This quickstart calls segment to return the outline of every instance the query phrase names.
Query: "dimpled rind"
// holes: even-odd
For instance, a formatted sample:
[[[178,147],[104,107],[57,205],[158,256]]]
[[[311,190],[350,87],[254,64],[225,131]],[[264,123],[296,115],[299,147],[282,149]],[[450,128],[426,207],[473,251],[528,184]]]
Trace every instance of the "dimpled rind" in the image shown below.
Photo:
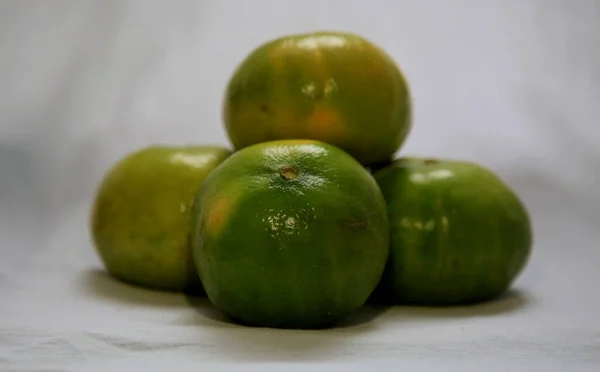
[[[424,305],[449,305],[479,302],[492,299],[505,292],[527,264],[532,249],[533,235],[529,214],[523,202],[507,184],[489,170],[473,162],[415,157],[405,157],[378,171],[374,175],[387,202],[391,236],[390,258],[380,285],[373,296],[374,300],[395,303],[408,303]]]
[[[381,278],[389,250],[389,229],[384,199],[373,177],[352,157],[338,148],[318,141],[304,140],[283,140],[253,145],[235,153],[208,177],[197,197],[193,213],[192,241],[194,256],[199,274],[211,302],[234,321],[248,325],[282,328],[320,328],[335,323],[363,305]]]
[[[193,263],[189,242],[191,205],[197,192],[207,175],[232,153],[229,149],[218,146],[164,146],[154,145],[128,154],[112,166],[105,175],[96,193],[91,212],[90,228],[94,244],[104,266],[111,275],[125,282],[153,289],[202,294],[202,287]]]
[[[322,31],[284,36],[265,43],[253,50],[237,67],[228,82],[223,105],[223,119],[228,136],[237,150],[254,144],[273,140],[302,138],[320,140],[334,145],[344,150],[365,165],[373,165],[390,161],[406,140],[412,125],[412,103],[409,87],[405,77],[399,67],[386,52],[361,36],[345,32]]]

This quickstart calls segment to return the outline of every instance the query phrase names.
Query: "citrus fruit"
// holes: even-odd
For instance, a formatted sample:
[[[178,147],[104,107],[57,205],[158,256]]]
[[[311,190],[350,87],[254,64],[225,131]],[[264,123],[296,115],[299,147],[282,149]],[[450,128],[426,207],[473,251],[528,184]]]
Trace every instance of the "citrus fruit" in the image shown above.
[[[374,164],[390,160],[406,139],[411,128],[412,112],[411,99],[407,82],[399,67],[384,50],[360,36],[351,33],[322,31],[310,33],[289,35],[268,41],[251,51],[234,71],[227,85],[223,108],[224,122],[229,138],[237,150],[253,144],[274,140],[303,138],[323,141],[341,148],[364,164]]]
[[[505,292],[527,263],[530,254],[533,237],[528,211],[516,193],[498,176],[482,166],[471,162],[447,159],[430,159],[419,157],[407,157],[397,160],[391,165],[375,173],[375,177],[387,202],[391,232],[391,246],[389,260],[381,282],[373,298],[394,303],[410,303],[426,305],[452,305],[479,302],[491,299]]]
[[[201,291],[201,285],[193,263],[189,241],[189,220],[194,197],[207,175],[231,154],[230,150],[216,146],[149,146],[127,155],[115,164],[105,175],[96,193],[91,216],[91,230],[94,244],[107,271],[115,277],[126,282],[154,289],[178,291]]]
[[[250,146],[235,153],[209,175],[197,196],[193,211],[192,244],[198,272],[210,301],[233,321],[244,325],[278,328],[321,328],[333,324],[363,305],[380,280],[389,250],[389,231],[385,202],[375,180],[356,160],[339,148],[318,141],[306,140],[280,140]]]

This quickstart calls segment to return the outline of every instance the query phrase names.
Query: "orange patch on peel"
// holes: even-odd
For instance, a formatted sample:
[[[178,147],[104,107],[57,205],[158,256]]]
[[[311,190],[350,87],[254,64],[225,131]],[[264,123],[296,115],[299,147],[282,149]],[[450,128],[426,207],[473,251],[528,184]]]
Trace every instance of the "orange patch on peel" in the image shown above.
[[[207,213],[206,232],[211,235],[218,235],[224,226],[227,220],[232,209],[234,203],[232,199],[228,198],[219,198],[213,202],[209,209]]]
[[[316,106],[312,113],[306,118],[306,128],[307,132],[312,138],[325,140],[338,139],[345,136],[347,129],[339,112],[327,106]]]

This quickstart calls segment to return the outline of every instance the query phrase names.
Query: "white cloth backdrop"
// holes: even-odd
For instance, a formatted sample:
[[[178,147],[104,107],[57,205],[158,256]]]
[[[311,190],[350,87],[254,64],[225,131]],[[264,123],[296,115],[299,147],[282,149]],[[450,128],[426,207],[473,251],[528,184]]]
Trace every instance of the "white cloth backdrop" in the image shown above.
[[[204,363],[231,362],[238,368],[262,370],[279,366],[271,363],[263,366],[238,362],[367,362],[370,368],[437,370],[543,370],[600,371],[600,196],[600,2],[592,0],[320,1],[68,1],[0,0],[0,370],[151,370],[208,369]],[[253,47],[273,36],[320,29],[342,29],[362,34],[385,48],[407,72],[415,100],[415,127],[401,153],[474,159],[497,172],[523,197],[531,212],[535,229],[534,255],[509,297],[473,308],[443,309],[394,308],[386,310],[366,309],[342,327],[327,331],[301,332],[246,328],[226,323],[206,302],[133,288],[106,277],[91,246],[87,226],[90,202],[96,185],[111,163],[130,151],[152,143],[228,143],[219,118],[223,88],[234,67]],[[364,370],[365,366],[343,367],[336,364],[316,364],[318,370]]]

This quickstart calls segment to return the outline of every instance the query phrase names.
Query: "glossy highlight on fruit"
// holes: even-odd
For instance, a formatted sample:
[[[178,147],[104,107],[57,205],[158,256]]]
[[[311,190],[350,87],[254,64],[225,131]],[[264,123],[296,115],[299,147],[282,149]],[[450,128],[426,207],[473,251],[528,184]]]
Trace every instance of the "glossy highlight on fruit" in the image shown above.
[[[370,165],[390,161],[393,155],[403,144],[411,129],[412,123],[412,103],[408,84],[401,70],[386,52],[361,36],[345,32],[323,31],[283,36],[265,43],[253,50],[235,70],[228,83],[224,100],[223,113],[226,131],[236,150],[258,143],[282,139],[313,139],[326,142],[341,148],[365,165]]]
[[[280,140],[250,146],[235,153],[210,174],[203,185],[194,205],[192,232],[193,251],[199,274],[210,301],[220,310],[237,323],[255,326],[282,328],[321,328],[335,323],[363,305],[381,278],[389,251],[389,230],[385,201],[373,177],[352,157],[338,148],[322,142],[310,140]]]
[[[91,217],[91,231],[95,247],[107,272],[124,282],[154,289],[202,294],[202,288],[192,258],[189,242],[189,224],[192,203],[197,192],[208,174],[231,154],[231,150],[218,146],[156,146],[144,148],[126,155],[111,168],[104,177],[95,196]]]
[[[480,165],[471,162],[445,159],[431,159],[416,157],[405,157],[378,171],[374,175],[387,201],[391,233],[391,250],[385,273],[373,299],[389,303],[408,303],[424,305],[452,305],[486,301],[504,293],[526,265],[532,248],[533,236],[530,218],[524,204],[510,187],[497,176]]]

